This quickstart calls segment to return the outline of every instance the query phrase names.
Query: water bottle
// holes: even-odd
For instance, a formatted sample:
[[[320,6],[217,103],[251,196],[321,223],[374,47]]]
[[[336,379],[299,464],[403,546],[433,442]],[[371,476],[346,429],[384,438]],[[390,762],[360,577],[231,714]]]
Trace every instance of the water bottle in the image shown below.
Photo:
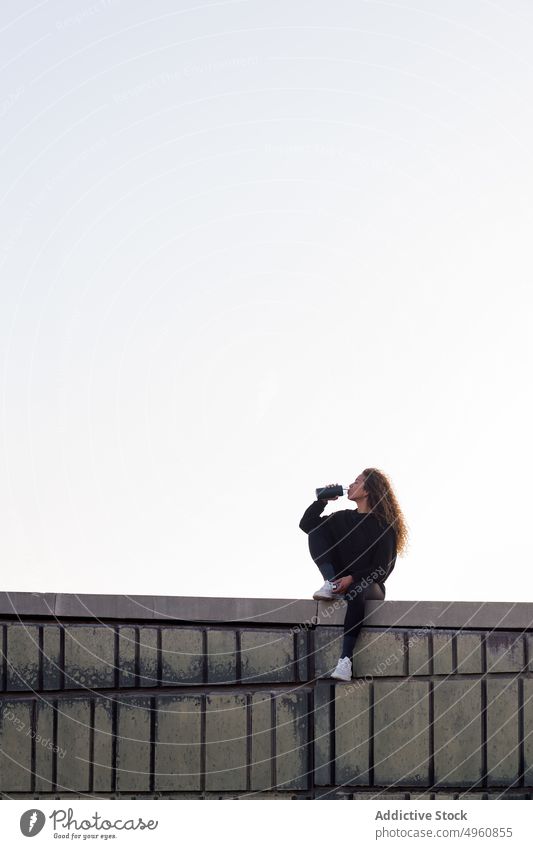
[[[321,487],[316,489],[316,499],[329,499],[341,496],[349,490],[341,485],[330,485],[332,486]]]

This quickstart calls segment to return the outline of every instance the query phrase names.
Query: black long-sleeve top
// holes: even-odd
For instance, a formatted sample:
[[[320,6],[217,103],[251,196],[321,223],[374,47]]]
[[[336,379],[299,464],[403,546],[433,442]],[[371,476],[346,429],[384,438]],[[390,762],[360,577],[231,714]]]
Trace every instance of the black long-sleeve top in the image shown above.
[[[327,527],[336,543],[331,551],[341,570],[339,575],[352,575],[355,581],[365,578],[383,585],[394,568],[396,559],[396,536],[393,526],[383,527],[372,512],[359,513],[357,509],[346,509],[337,511],[325,517],[320,516],[328,503],[321,499],[317,499],[306,510],[299,524],[300,529],[309,534],[327,522]]]

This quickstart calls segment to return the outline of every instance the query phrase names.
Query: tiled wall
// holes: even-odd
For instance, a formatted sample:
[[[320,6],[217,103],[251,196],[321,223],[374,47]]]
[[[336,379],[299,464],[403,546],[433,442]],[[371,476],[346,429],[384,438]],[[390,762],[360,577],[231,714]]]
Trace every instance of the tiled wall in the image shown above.
[[[6,617],[0,627],[0,792],[4,797],[135,796],[273,798],[533,798],[533,631],[515,630],[369,627],[362,630],[354,655],[354,679],[346,684],[327,678],[339,655],[343,628],[337,625],[175,625],[164,622],[137,623],[14,620]]]

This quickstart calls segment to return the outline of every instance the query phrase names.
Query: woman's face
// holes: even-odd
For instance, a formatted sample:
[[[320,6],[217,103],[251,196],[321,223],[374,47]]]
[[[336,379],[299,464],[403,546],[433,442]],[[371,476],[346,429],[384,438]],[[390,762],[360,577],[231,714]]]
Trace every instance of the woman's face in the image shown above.
[[[347,498],[350,500],[356,501],[357,499],[361,499],[368,494],[365,488],[365,479],[363,474],[361,472],[355,479],[348,487]]]

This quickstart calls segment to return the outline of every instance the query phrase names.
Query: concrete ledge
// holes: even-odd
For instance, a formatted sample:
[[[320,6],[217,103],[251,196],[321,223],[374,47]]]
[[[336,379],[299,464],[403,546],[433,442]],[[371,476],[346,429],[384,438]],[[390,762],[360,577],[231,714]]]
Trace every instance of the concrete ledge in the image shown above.
[[[276,599],[178,596],[154,596],[13,592],[1,592],[0,597],[0,616],[65,618],[74,618],[192,622],[308,624],[339,626],[344,623],[345,603],[316,602],[310,599]],[[407,627],[521,629],[533,629],[533,602],[483,602],[410,600],[394,601],[367,601],[365,626],[369,627],[390,626]]]
[[[197,622],[282,623],[299,624],[313,620],[317,613],[317,602],[310,600],[235,598],[228,597],[150,596],[91,594],[49,594],[16,592],[12,593],[1,592],[0,597],[0,616],[13,615],[23,617],[36,616],[62,619],[69,618],[82,618],[101,619]]]
[[[365,627],[382,626],[454,628],[527,629],[533,628],[533,603],[506,602],[422,601],[367,601],[365,608]],[[345,612],[345,602],[335,605],[331,603],[318,602],[318,625],[343,625]]]

